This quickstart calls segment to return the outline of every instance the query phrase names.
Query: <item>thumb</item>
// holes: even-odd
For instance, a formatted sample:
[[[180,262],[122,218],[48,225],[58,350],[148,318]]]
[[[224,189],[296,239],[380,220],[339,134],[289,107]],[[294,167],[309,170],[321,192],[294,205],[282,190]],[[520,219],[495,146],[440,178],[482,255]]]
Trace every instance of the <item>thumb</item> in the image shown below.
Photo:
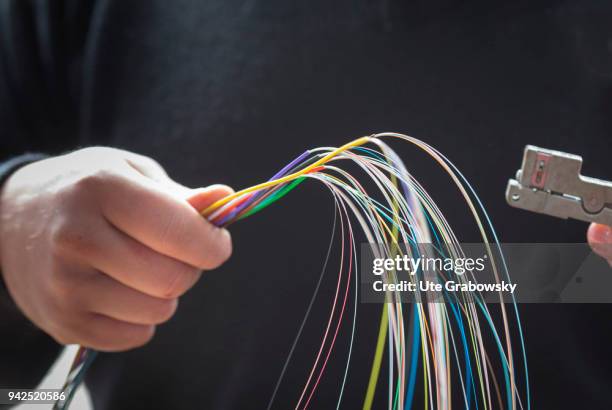
[[[587,240],[593,251],[607,260],[612,267],[612,227],[594,223],[589,226],[587,234]]]
[[[207,187],[191,190],[191,193],[187,200],[190,205],[200,212],[217,201],[235,192],[231,187],[224,185],[216,184]]]

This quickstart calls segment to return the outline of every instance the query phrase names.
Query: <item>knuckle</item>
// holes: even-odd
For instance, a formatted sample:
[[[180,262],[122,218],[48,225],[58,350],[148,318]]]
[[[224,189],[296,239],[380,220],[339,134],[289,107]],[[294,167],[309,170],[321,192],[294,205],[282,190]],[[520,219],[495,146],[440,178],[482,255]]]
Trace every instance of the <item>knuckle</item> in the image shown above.
[[[101,185],[104,179],[104,172],[97,170],[82,176],[76,181],[74,183],[72,187],[73,188],[72,192],[79,195],[83,194],[87,194],[98,189]]]
[[[65,222],[60,222],[57,227],[53,228],[52,235],[52,244],[54,250],[59,251],[69,249],[78,242],[78,237],[79,235],[75,233],[72,227]]]
[[[56,254],[62,254],[67,251],[73,253],[89,255],[95,251],[95,243],[92,237],[82,230],[78,224],[74,223],[67,217],[63,217],[58,220],[51,229],[52,248]]]
[[[160,163],[156,160],[153,158],[146,156],[142,155],[138,155],[139,160],[147,167],[156,169],[164,173],[165,174],[166,173],[164,169]]]
[[[114,184],[118,177],[110,170],[104,168],[100,168],[92,171],[80,177],[73,185],[73,190],[72,192],[78,195],[90,195],[100,191],[103,188],[109,185]]]
[[[95,256],[104,249],[101,245],[99,237],[99,217],[82,214],[65,210],[58,213],[49,224],[47,231],[47,237],[50,242],[50,249],[52,256],[59,257],[59,260],[68,255],[73,256],[90,257]]]
[[[69,219],[62,216],[56,218],[49,228],[50,235],[50,239],[52,244],[52,249],[56,250],[60,249],[62,244],[66,241],[68,236],[72,235],[72,227]]]

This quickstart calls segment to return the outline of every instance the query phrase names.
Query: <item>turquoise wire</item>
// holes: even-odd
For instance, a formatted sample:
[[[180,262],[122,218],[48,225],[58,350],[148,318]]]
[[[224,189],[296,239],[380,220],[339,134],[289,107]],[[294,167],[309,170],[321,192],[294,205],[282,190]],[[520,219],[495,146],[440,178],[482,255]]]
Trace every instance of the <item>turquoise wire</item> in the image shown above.
[[[461,178],[470,190],[477,202],[486,220],[492,234],[495,242],[499,249],[501,249],[501,245],[491,220],[479,197],[473,188],[469,183],[465,177],[450,160],[436,150],[436,151],[453,169]],[[525,370],[527,402],[527,410],[531,410],[531,397],[529,383],[529,376],[525,344],[524,336],[520,319],[518,308],[514,294],[511,295],[512,299],[520,337],[523,360]],[[500,257],[507,278],[510,280],[508,267],[504,256],[502,252],[500,252]],[[511,398],[509,401],[509,408],[511,408]],[[479,301],[479,306],[482,308]]]

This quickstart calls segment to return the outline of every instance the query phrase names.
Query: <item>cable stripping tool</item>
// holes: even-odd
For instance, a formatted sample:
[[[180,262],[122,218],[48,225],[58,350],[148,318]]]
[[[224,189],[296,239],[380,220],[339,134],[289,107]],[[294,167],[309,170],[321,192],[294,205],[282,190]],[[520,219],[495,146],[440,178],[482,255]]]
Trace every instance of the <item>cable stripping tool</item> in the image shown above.
[[[525,148],[521,169],[517,171],[516,179],[509,179],[506,191],[506,200],[513,207],[553,216],[565,219],[570,218],[588,222],[594,222],[612,226],[612,182],[602,180],[581,175],[582,157],[575,155],[528,145]]]

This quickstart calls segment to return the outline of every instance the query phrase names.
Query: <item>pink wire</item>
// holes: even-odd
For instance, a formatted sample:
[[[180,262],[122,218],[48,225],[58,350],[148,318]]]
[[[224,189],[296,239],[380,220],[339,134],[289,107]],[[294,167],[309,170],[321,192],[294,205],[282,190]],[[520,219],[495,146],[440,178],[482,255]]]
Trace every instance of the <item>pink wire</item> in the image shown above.
[[[342,323],[344,312],[345,312],[346,304],[350,287],[352,272],[353,247],[354,239],[351,225],[347,213],[345,205],[342,204],[346,216],[347,214],[347,222],[349,229],[349,235],[351,246],[349,246],[350,251],[349,256],[349,267],[347,279],[347,284],[341,309],[338,321],[332,341],[317,379],[309,396],[304,406],[306,410],[318,386],[324,372],[330,356],[334,347],[337,336]]]
[[[313,376],[322,354],[331,326],[336,308],[342,277],[342,273],[344,261],[344,240],[345,236],[342,212],[340,215],[341,237],[341,257],[339,273],[337,285],[332,307],[326,328],[318,353],[300,397],[296,405],[295,409],[298,409],[307,391]]]

